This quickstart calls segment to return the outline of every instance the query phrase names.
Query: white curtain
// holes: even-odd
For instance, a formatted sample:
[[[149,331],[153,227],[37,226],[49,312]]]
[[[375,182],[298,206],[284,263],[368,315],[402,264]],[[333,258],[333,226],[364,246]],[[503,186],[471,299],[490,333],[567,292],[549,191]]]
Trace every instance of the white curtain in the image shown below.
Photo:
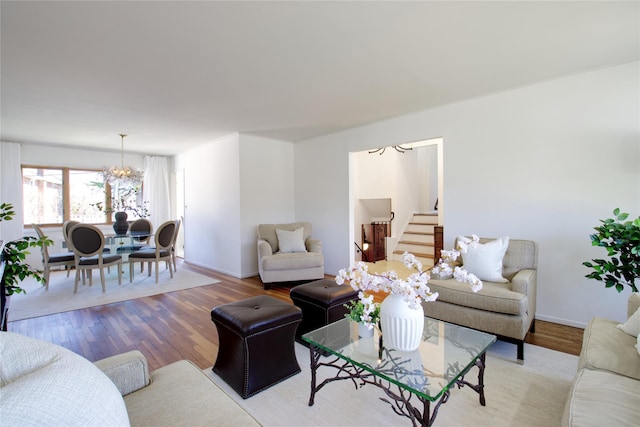
[[[21,145],[17,143],[0,142],[0,204],[5,203],[11,203],[16,214],[12,221],[0,221],[0,240],[10,241],[23,237],[23,211],[22,188],[21,161]]]
[[[155,230],[164,222],[170,220],[170,189],[169,184],[168,161],[166,157],[144,156],[143,200],[148,203],[150,214],[149,220],[151,221]]]

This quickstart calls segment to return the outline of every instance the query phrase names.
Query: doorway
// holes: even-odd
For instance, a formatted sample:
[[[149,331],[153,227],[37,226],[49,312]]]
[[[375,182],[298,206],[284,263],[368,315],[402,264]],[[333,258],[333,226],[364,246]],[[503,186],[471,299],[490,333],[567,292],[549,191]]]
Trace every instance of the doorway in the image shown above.
[[[361,252],[364,241],[362,237],[363,223],[368,230],[380,220],[379,216],[389,217],[385,248],[387,254],[392,252],[398,240],[399,235],[411,221],[415,213],[430,213],[437,214],[438,224],[442,225],[444,218],[443,169],[443,137],[403,144],[349,153],[350,207],[350,231],[351,241],[355,243],[350,254],[350,263],[370,258]],[[370,200],[389,200],[389,213],[384,215],[370,215]]]

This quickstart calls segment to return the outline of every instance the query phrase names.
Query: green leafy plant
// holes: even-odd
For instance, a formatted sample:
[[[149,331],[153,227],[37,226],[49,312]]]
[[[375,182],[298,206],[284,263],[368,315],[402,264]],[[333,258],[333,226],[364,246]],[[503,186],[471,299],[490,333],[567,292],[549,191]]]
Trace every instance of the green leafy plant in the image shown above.
[[[19,286],[19,283],[28,277],[32,277],[37,281],[44,285],[45,281],[41,271],[31,266],[26,262],[26,258],[30,253],[29,248],[40,247],[44,245],[50,245],[54,242],[45,237],[41,238],[26,236],[20,239],[6,242],[2,252],[2,258],[5,264],[5,268],[2,279],[5,285],[5,291],[6,295],[11,295],[15,293],[27,293],[24,289]],[[0,206],[0,222],[5,221],[12,220],[15,213],[11,204],[3,202]]]
[[[373,295],[367,295],[363,293],[360,293],[359,299],[351,301],[347,304],[343,304],[345,308],[349,309],[349,312],[344,316],[353,321],[367,325],[368,328],[378,324],[380,313],[380,304],[373,301]]]
[[[640,277],[640,216],[633,221],[627,220],[630,214],[621,212],[617,207],[613,212],[614,218],[599,220],[602,224],[594,229],[598,232],[590,236],[592,245],[602,247],[607,250],[608,259],[593,259],[582,264],[594,270],[585,277],[604,282],[606,288],[614,287],[618,292],[622,292],[627,285],[634,292],[638,292],[637,282]]]

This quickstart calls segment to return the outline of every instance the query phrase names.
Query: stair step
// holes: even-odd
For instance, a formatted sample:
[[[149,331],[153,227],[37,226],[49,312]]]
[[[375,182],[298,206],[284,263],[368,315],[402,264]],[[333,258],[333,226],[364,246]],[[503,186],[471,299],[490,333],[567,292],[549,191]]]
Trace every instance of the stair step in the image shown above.
[[[406,235],[410,234],[415,235],[420,235],[433,236],[436,234],[433,232],[425,232],[409,231],[405,231],[404,234]]]
[[[431,259],[435,259],[435,256],[432,254],[428,254],[413,252],[409,252],[411,253],[415,256],[421,258]],[[401,255],[405,252],[403,251],[394,251],[393,253],[396,254]]]
[[[432,247],[435,245],[432,243],[417,241],[401,240],[397,242],[400,244],[406,244],[423,246]]]

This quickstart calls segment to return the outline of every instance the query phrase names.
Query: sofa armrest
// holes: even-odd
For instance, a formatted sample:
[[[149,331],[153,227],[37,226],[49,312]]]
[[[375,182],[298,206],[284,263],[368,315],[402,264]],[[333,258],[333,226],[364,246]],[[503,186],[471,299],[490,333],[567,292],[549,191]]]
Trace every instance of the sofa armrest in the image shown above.
[[[269,242],[263,239],[259,239],[257,243],[258,252],[259,258],[272,255],[273,254],[273,250]]]
[[[313,239],[309,238],[306,242],[306,246],[308,251],[311,252],[322,253],[322,244],[321,240]]]
[[[528,296],[535,295],[535,289],[532,288],[536,286],[536,270],[532,269],[523,269],[518,272],[513,278],[511,282],[511,290]]]
[[[108,376],[116,386],[123,396],[150,385],[150,378],[146,359],[140,351],[135,350],[110,357],[94,362],[94,364]]]

